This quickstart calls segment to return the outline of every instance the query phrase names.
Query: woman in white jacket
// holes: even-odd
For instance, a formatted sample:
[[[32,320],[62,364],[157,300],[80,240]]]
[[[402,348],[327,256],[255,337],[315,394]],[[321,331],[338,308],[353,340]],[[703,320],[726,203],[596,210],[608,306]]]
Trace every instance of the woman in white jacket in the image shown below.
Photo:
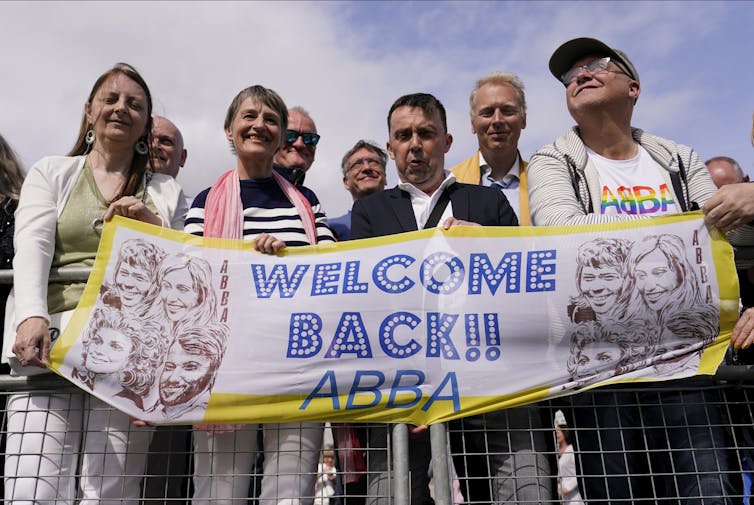
[[[77,141],[69,156],[43,158],[31,168],[23,185],[16,217],[14,274],[16,334],[12,349],[17,365],[16,372],[24,374],[27,367],[46,367],[51,343],[51,331],[61,314],[75,308],[84,288],[84,282],[48,283],[50,267],[92,266],[98,247],[102,222],[118,215],[161,226],[180,228],[186,211],[185,199],[179,186],[168,176],[153,173],[148,166],[151,141],[151,96],[145,81],[132,66],[119,63],[100,76],[95,83],[87,100]],[[56,394],[32,392],[10,396],[8,403],[7,447],[5,461],[5,500],[14,503],[72,503],[78,498],[83,503],[125,503],[136,502],[151,430],[132,427],[126,415],[108,408],[104,403],[84,393]],[[79,491],[76,490],[76,476],[79,471]]]

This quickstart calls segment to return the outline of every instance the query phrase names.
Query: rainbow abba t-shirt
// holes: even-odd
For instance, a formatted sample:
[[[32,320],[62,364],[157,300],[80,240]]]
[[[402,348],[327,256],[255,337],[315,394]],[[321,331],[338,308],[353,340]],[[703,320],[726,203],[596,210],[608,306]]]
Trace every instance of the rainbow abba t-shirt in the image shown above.
[[[587,148],[588,156],[598,169],[601,192],[599,213],[607,215],[638,215],[649,217],[678,213],[679,209],[674,199],[672,188],[663,176],[663,169],[650,155],[643,147],[639,146],[639,154],[634,158],[627,160],[613,160],[605,158]]]

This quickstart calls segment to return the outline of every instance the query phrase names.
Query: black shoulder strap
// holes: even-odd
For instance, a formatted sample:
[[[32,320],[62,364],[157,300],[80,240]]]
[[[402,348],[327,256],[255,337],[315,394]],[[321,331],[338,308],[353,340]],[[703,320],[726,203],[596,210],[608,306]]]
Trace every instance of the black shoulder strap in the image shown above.
[[[423,228],[423,229],[427,229],[431,228],[436,227],[438,223],[450,200],[450,197],[448,188],[444,188],[439,198],[428,219]]]
[[[682,212],[688,212],[688,207],[682,185],[680,172],[670,172],[670,176],[674,191],[677,197],[677,201],[681,208]]]
[[[679,203],[683,212],[698,210],[700,208],[697,202],[691,201],[687,178],[686,170],[681,158],[680,153],[677,156],[679,171],[670,173],[671,181],[676,195],[679,199]]]
[[[577,200],[581,206],[585,214],[590,214],[594,213],[591,199],[591,195],[589,195],[587,203],[582,200],[579,186],[581,178],[576,169],[576,163],[567,155],[563,155],[568,169],[572,187]]]

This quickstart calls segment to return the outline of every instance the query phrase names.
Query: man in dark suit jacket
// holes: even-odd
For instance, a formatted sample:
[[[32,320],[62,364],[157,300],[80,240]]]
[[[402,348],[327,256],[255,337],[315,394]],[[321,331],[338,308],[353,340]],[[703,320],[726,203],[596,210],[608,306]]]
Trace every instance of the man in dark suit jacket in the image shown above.
[[[396,186],[355,203],[352,213],[352,224],[351,239],[365,238],[389,235],[405,232],[415,231],[419,229],[415,218],[410,194]],[[446,230],[453,225],[512,226],[519,224],[506,198],[498,198],[500,193],[481,186],[453,182],[443,189],[448,193],[452,210],[451,221],[442,223]]]
[[[434,96],[426,94],[413,94],[399,98],[393,105],[388,116],[390,139],[387,144],[387,149],[398,170],[400,184],[394,188],[372,195],[355,203],[352,212],[351,239],[389,235],[424,228],[431,213],[444,192],[449,196],[449,202],[441,215],[440,221],[445,229],[455,225],[516,226],[518,221],[506,198],[497,191],[475,185],[456,183],[454,177],[445,175],[444,158],[452,143],[452,137],[447,131],[444,107]]]
[[[504,195],[498,190],[487,187],[457,183],[453,175],[445,174],[444,159],[452,143],[452,136],[448,133],[444,107],[434,96],[427,94],[413,94],[401,97],[392,106],[388,115],[389,138],[387,150],[397,167],[400,184],[396,187],[367,197],[355,202],[352,211],[351,239],[355,239],[389,235],[442,225],[446,229],[457,225],[476,226],[516,226],[518,222],[516,216]],[[428,490],[428,470],[431,458],[428,430],[424,427],[412,427],[409,447],[409,467],[411,478],[411,505],[424,505],[433,503]],[[387,458],[383,451],[370,452],[368,472],[370,505],[383,505],[391,502],[387,480]],[[387,447],[387,430],[382,428],[369,429],[369,449]]]

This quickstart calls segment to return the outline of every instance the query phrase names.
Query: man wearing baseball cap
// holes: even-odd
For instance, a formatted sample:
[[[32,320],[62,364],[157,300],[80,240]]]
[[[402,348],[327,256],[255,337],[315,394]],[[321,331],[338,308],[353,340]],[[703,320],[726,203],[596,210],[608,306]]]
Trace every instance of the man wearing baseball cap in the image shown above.
[[[639,73],[625,52],[592,38],[579,38],[563,43],[551,56],[548,69],[565,86],[567,107],[577,125],[554,142],[539,149],[530,160],[528,171],[530,212],[533,225],[573,225],[602,223],[680,213],[703,208],[707,222],[727,232],[753,218],[731,194],[718,194],[706,168],[693,149],[631,127],[632,115],[641,91]],[[730,503],[732,480],[717,403],[721,402],[712,389],[696,387],[682,391],[666,381],[663,389],[647,385],[638,393],[618,390],[607,393],[586,392],[574,397],[574,424],[586,500],[590,505],[663,499],[694,503]],[[729,238],[744,244],[752,230],[748,226],[731,231]]]

